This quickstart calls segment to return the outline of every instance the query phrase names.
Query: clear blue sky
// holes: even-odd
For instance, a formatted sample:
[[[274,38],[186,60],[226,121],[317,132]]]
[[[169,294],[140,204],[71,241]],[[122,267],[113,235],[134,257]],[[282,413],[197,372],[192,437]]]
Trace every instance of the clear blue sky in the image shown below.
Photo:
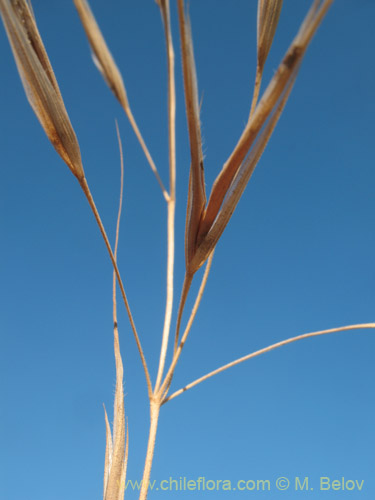
[[[230,360],[290,336],[314,330],[375,320],[375,276],[374,33],[375,5],[372,0],[337,0],[309,49],[285,112],[217,249],[204,300],[172,385],[175,389]],[[101,498],[105,433],[102,403],[112,412],[114,381],[111,302],[111,266],[91,213],[72,174],[50,146],[25,97],[3,28],[0,32],[1,75],[0,82],[0,209],[2,242],[0,249],[1,462],[0,497],[6,500],[89,500]],[[309,340],[285,347],[226,372],[172,401],[162,409],[152,478],[160,480],[172,478],[249,480],[268,479],[272,484],[264,499],[307,498],[307,493],[279,492],[274,485],[277,477],[310,477],[310,498],[375,498],[374,460],[375,456],[374,331],[355,331]],[[88,46],[72,2],[34,1],[35,14],[81,148],[86,175],[109,234],[113,240],[119,189],[119,157],[113,119],[118,118],[125,148],[125,191],[119,263],[150,368],[155,377],[165,299],[165,208],[162,196],[123,113],[91,61]],[[248,113],[255,67],[256,1],[190,0],[190,6],[200,93],[203,97],[202,124],[208,190],[243,129]],[[91,4],[124,77],[132,109],[163,178],[167,182],[166,84],[164,43],[159,11],[154,1],[92,0]],[[125,312],[119,307],[120,338],[125,368],[125,400],[130,432],[129,479],[141,478],[147,436],[148,414],[145,382]],[[172,0],[177,78],[178,183],[176,289],[180,290],[184,268],[183,240],[189,158],[183,103],[175,6]],[[266,69],[265,82],[273,74],[311,2],[306,0],[287,0]],[[364,481],[362,492],[318,492],[320,476]],[[157,492],[152,498],[243,498],[255,492]],[[138,498],[130,490],[125,498]]]

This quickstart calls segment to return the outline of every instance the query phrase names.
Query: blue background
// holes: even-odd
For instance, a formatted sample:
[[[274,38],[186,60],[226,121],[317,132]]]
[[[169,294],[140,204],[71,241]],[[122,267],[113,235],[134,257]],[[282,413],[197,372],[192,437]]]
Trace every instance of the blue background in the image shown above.
[[[246,353],[300,333],[354,323],[374,321],[375,276],[374,115],[374,1],[336,1],[308,51],[287,107],[232,219],[219,244],[202,305],[172,384],[175,390],[207,372]],[[2,241],[0,251],[1,461],[0,496],[6,500],[101,499],[105,438],[103,402],[111,415],[115,380],[112,339],[111,266],[93,218],[76,181],[47,140],[25,98],[4,31],[0,30],[1,77],[0,82],[0,208]],[[270,479],[272,487],[264,498],[375,498],[374,363],[374,330],[341,333],[293,344],[243,364],[189,391],[162,408],[152,477],[157,480],[185,477],[189,479]],[[125,150],[125,189],[119,264],[154,381],[157,367],[165,299],[166,237],[165,202],[120,107],[92,63],[85,36],[72,2],[34,1],[35,14],[81,148],[86,175],[108,232],[113,241],[119,189],[119,155],[113,119],[118,118]],[[207,192],[246,124],[254,79],[257,1],[191,0],[190,6],[202,112]],[[154,1],[91,0],[92,7],[124,78],[131,107],[166,185],[168,175],[165,47],[159,11]],[[128,322],[120,302],[119,313],[120,339],[125,368],[125,400],[130,432],[129,480],[141,478],[148,430],[148,411],[145,381]],[[178,200],[176,223],[176,292],[181,288],[184,270],[184,226],[189,162],[175,5],[172,1],[177,81]],[[269,81],[311,3],[306,0],[286,0],[263,80]],[[319,477],[365,480],[362,492],[319,492]],[[257,492],[158,492],[149,498],[241,498]],[[273,484],[278,476],[310,478],[311,492],[278,492]],[[137,498],[137,494],[128,490],[127,499]]]

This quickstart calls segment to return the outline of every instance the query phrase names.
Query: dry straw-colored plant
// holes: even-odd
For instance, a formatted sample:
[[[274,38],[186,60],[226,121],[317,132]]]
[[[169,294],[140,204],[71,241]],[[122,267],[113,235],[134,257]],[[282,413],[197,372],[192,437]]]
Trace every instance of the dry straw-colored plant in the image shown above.
[[[172,35],[169,0],[157,0],[164,27],[167,58],[169,150],[169,188],[165,187],[132,113],[121,73],[113,58],[92,12],[86,0],[73,0],[90,45],[94,61],[105,81],[119,102],[129,121],[158,183],[167,206],[167,278],[165,316],[161,338],[159,362],[154,384],[142,347],[141,340],[135,325],[117,263],[117,250],[122,197],[121,193],[114,251],[111,246],[87,183],[76,136],[65,108],[62,96],[40,35],[30,3],[26,0],[0,0],[1,14],[27,98],[53,146],[76,178],[92,210],[108,251],[114,270],[113,297],[114,344],[116,367],[116,381],[113,430],[105,413],[107,443],[105,457],[104,488],[103,499],[108,500],[122,500],[124,495],[128,457],[128,433],[124,410],[123,371],[117,323],[116,281],[120,289],[136,343],[146,379],[150,409],[150,429],[141,489],[139,499],[143,500],[147,497],[160,411],[161,407],[184,392],[220,372],[259,355],[287,344],[311,337],[349,330],[375,328],[375,323],[355,324],[298,335],[246,355],[202,376],[178,390],[171,392],[171,382],[196,315],[207,281],[215,249],[271,136],[291,92],[306,51],[319,26],[334,0],[314,0],[305,18],[264,92],[260,92],[264,67],[275,35],[282,7],[282,0],[258,0],[257,37],[257,61],[255,81],[248,120],[236,145],[215,179],[210,194],[206,196],[206,189],[200,117],[200,103],[190,22],[184,0],[177,0],[184,90],[191,159],[185,234],[185,275],[174,328],[172,324],[172,315],[175,296],[174,287],[176,182],[176,123],[175,50]],[[183,332],[181,328],[183,313],[192,282],[198,270],[206,265],[194,305]],[[168,349],[172,349],[171,362],[167,363]],[[122,164],[122,144],[118,133]]]

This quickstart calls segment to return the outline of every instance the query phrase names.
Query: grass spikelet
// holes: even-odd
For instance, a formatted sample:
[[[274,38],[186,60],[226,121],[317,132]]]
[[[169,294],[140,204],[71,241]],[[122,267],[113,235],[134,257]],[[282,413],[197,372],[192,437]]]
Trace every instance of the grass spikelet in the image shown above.
[[[86,0],[73,0],[90,45],[94,62],[107,84],[118,100],[123,108],[128,108],[129,106],[125,88],[121,74],[106,43],[89,5]]]
[[[104,500],[120,499],[119,495],[123,487],[125,447],[125,442],[127,437],[125,427],[124,397],[123,390],[123,368],[119,345],[117,322],[114,328],[114,345],[116,364],[116,384],[114,410],[113,435],[113,441],[112,456],[106,457],[105,468],[107,472],[105,479],[105,485]]]
[[[257,138],[254,145],[249,153],[242,163],[231,185],[225,198],[221,209],[210,230],[201,244],[197,249],[195,257],[198,263],[206,260],[217,243],[221,236],[233,213],[260,158],[264,150],[282,112],[292,89],[298,72],[298,67],[296,67],[284,92],[267,123]]]
[[[70,121],[51,65],[36,25],[33,14],[25,0],[0,0],[0,10],[21,79],[28,99],[47,136],[56,150],[79,181],[84,180],[84,174],[78,142]]]
[[[257,28],[257,61],[256,76],[252,104],[250,114],[254,111],[260,89],[264,66],[273,41],[282,8],[283,0],[259,0],[258,3]]]
[[[199,249],[194,257],[194,267],[200,267],[212,251],[218,240],[213,237],[211,230],[222,209],[222,205],[230,190],[233,182],[250,150],[268,119],[273,116],[283,96],[295,78],[308,46],[320,23],[334,0],[316,0],[313,4],[305,18],[298,33],[290,46],[277,70],[250,118],[236,146],[217,177],[214,183],[207,206],[201,220],[197,242]],[[240,182],[244,184],[241,188],[242,193],[249,178],[245,175]],[[233,212],[234,206],[230,210],[230,216]],[[223,207],[224,211],[229,207]]]
[[[183,0],[178,0],[178,9],[181,43],[183,72],[185,95],[185,105],[187,117],[190,144],[191,160],[190,178],[189,183],[185,243],[186,263],[187,273],[195,272],[189,268],[194,253],[198,229],[200,221],[206,202],[202,145],[200,125],[198,92],[197,87],[197,81],[190,22],[186,17],[184,11],[184,4]]]
[[[282,7],[283,0],[259,0],[258,3],[257,32],[257,53],[258,65],[263,68],[274,38]]]

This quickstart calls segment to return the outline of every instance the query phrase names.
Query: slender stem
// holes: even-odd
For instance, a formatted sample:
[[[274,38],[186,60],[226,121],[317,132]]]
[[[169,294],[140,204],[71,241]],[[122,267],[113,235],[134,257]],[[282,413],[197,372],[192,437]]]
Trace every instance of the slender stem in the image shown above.
[[[165,397],[170,385],[173,375],[176,366],[189,333],[193,323],[200,304],[207,281],[213,258],[213,251],[207,261],[206,267],[198,293],[191,313],[186,327],[181,339],[180,343],[174,355],[172,362],[162,385],[160,389],[160,393]]]
[[[175,87],[174,64],[174,52],[171,32],[169,6],[169,0],[163,0],[160,5],[164,28],[167,52],[168,78],[168,114],[169,136],[169,165],[170,193],[168,201],[167,230],[167,286],[165,316],[163,330],[160,356],[157,377],[155,385],[155,393],[157,392],[162,379],[167,352],[171,323],[173,306],[174,286],[174,265],[175,243],[175,201],[176,179],[176,134],[175,127],[176,105]]]
[[[123,107],[129,121],[138,140],[151,168],[151,169],[155,176],[158,182],[163,194],[164,198],[168,202],[170,197],[159,175],[158,171],[154,162],[141,134],[136,122],[129,105],[127,107]]]
[[[174,59],[175,59],[173,43],[171,31],[170,16],[169,0],[164,0],[162,3],[163,7],[162,10],[163,20],[165,28],[165,34],[167,49],[168,81],[168,115],[169,137],[169,162],[170,184],[170,196],[173,200],[175,198],[176,184],[176,101],[175,80]]]
[[[152,397],[152,389],[150,377],[146,361],[140,341],[132,315],[118,267],[111,248],[106,232],[88,186],[86,179],[84,178],[80,183],[82,189],[87,199],[95,218],[105,243],[119,284],[120,289],[131,326],[145,373],[149,397]]]
[[[173,288],[175,231],[174,227],[175,223],[176,157],[176,135],[175,126],[176,104],[175,87],[174,64],[174,51],[171,33],[169,4],[169,0],[160,0],[159,4],[161,11],[164,27],[167,51],[168,79],[168,114],[169,136],[169,169],[170,191],[167,201],[168,205],[167,226],[167,239],[168,243],[167,262],[167,286],[166,307],[158,372],[155,387],[155,395],[161,382],[164,368],[167,351],[170,329],[173,305]],[[146,500],[149,486],[159,415],[161,405],[159,397],[150,397],[150,422],[149,437],[142,482],[139,500]]]
[[[173,356],[175,355],[178,347],[178,341],[181,324],[182,318],[183,313],[188,293],[190,289],[194,274],[185,274],[179,305],[177,316],[175,335],[174,345]],[[168,391],[172,381],[173,373],[169,374],[169,370],[163,383],[163,386],[160,392],[161,395],[165,395]],[[168,379],[167,385],[164,383]],[[155,388],[158,389],[159,387]]]
[[[157,392],[161,382],[164,369],[168,345],[170,330],[172,313],[173,303],[173,279],[174,257],[174,224],[175,204],[170,201],[168,203],[168,246],[167,269],[167,285],[166,304],[164,324],[163,330],[161,347],[157,379],[155,385],[155,393]]]
[[[117,254],[119,238],[119,233],[123,201],[124,174],[124,166],[123,151],[121,139],[118,124],[116,120],[116,129],[119,147],[120,157],[121,176],[120,181],[120,192],[118,212],[116,226],[116,231],[114,251],[113,250],[115,260],[117,263]],[[114,313],[117,317],[117,311],[115,306],[116,298],[116,276],[114,271],[113,280],[113,286],[114,308]]]
[[[194,274],[187,274],[186,272],[184,279],[180,300],[177,317],[176,326],[174,345],[174,355],[176,352],[178,347],[178,343],[181,324],[182,317],[187,298],[192,282]]]
[[[156,437],[159,415],[161,404],[160,406],[160,401],[154,401],[152,400],[150,404],[150,423],[149,436],[146,456],[141,488],[139,500],[146,500],[149,488],[151,471],[154,453]]]
[[[114,342],[114,350],[116,365],[116,383],[114,409],[113,436],[113,441],[115,441],[117,436],[118,415],[117,414],[119,407],[122,414],[124,411],[123,376],[123,364],[120,350],[117,315],[116,273],[113,269],[112,297],[113,307]],[[124,170],[123,153],[121,140],[118,125],[116,120],[116,129],[119,146],[120,156],[121,171],[119,204],[116,225],[115,243],[113,252],[114,258],[117,264],[117,257],[119,238],[120,224],[122,211],[123,197]],[[120,422],[123,427],[123,433],[125,437],[125,420],[123,415],[123,421]]]
[[[323,330],[304,334],[281,341],[242,357],[223,366],[199,378],[180,389],[162,401],[162,404],[173,399],[179,395],[211,377],[232,367],[257,356],[291,343],[308,338],[321,335],[350,330],[359,329],[375,329],[375,323],[365,323],[363,324],[357,324]]]

